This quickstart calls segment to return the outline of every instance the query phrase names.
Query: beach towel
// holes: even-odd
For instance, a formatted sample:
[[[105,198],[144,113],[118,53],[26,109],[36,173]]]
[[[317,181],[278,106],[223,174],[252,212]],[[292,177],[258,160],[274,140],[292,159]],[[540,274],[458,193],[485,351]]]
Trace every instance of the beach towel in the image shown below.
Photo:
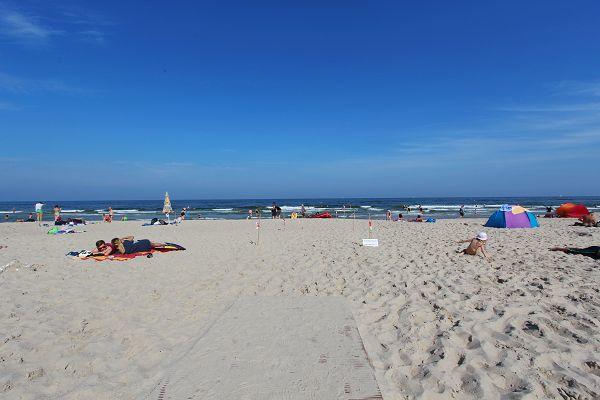
[[[162,253],[166,252],[175,251],[185,250],[185,248],[177,244],[170,243],[166,243],[166,246],[162,248],[154,249],[150,251],[140,252],[129,254],[121,254],[117,253],[109,256],[88,256],[80,259],[88,260],[92,259],[96,261],[103,261],[107,260],[118,261],[127,261],[137,257],[142,257],[144,256],[149,258],[153,256],[151,255],[156,252]]]
[[[60,234],[68,234],[77,233],[81,233],[84,231],[76,231],[72,229],[60,230],[58,228],[54,227],[47,232],[47,234],[53,235]]]

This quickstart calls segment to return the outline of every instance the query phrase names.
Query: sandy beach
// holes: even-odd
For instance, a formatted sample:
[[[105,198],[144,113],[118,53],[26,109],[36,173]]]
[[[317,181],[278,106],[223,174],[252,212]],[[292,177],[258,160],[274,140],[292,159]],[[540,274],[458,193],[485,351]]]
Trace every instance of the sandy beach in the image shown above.
[[[514,399],[589,399],[600,398],[600,262],[582,256],[551,252],[547,248],[564,245],[582,247],[600,244],[600,228],[571,227],[573,220],[540,220],[540,229],[485,229],[490,238],[487,247],[492,260],[458,254],[458,240],[475,236],[485,220],[466,219],[421,223],[375,221],[373,236],[380,240],[379,248],[362,247],[359,242],[368,235],[367,221],[342,220],[263,220],[258,246],[254,221],[187,221],[178,226],[142,227],[140,221],[91,224],[80,228],[84,233],[52,236],[34,223],[6,223],[0,225],[0,286],[0,397],[10,399],[139,399],[149,393],[167,362],[232,301],[244,296],[340,296],[346,300],[353,313],[384,399]],[[177,243],[188,249],[124,262],[82,260],[65,256],[68,251],[90,249],[96,241],[125,235]]]

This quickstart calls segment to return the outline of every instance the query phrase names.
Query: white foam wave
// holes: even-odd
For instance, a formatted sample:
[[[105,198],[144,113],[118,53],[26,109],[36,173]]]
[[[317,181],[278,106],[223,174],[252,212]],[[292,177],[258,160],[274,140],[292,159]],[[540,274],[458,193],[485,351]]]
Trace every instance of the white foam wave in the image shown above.
[[[23,211],[18,210],[14,211],[10,210],[11,211],[0,211],[0,213],[7,214],[13,214],[22,213]]]
[[[72,210],[70,209],[64,210],[65,209],[61,210],[61,213],[81,213],[85,211],[85,210],[74,209]]]
[[[233,208],[213,208],[212,211],[219,212],[232,212],[234,211]]]

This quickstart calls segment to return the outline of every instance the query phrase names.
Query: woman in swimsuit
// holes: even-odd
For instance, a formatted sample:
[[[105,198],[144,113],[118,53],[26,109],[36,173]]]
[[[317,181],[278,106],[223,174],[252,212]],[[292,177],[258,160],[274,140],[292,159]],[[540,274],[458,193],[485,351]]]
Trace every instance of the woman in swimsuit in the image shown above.
[[[162,248],[166,246],[164,243],[152,242],[149,240],[145,239],[134,241],[134,236],[129,236],[121,238],[115,238],[110,241],[118,253],[125,254],[131,254],[141,252],[147,252],[153,249]]]

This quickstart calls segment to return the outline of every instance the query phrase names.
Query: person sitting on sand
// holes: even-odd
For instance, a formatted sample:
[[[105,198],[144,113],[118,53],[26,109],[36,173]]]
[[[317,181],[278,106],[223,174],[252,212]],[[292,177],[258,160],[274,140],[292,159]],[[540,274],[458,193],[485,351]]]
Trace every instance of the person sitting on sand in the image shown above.
[[[583,248],[561,247],[556,247],[548,249],[551,251],[559,251],[563,252],[567,254],[578,254],[590,257],[596,260],[600,260],[600,246],[589,246],[591,247]]]
[[[481,250],[481,252],[486,259],[489,259],[489,257],[485,250],[485,245],[487,241],[488,237],[485,232],[481,232],[475,237],[470,239],[464,240],[457,242],[460,244],[469,242],[469,246],[466,249],[462,250],[462,253],[468,255],[477,255],[478,250]]]
[[[135,241],[133,236],[129,236],[121,238],[115,238],[111,240],[111,242],[117,252],[121,254],[132,254],[134,253],[151,251],[153,249],[161,248],[167,245],[163,243],[153,242],[147,239],[143,239]]]
[[[416,218],[411,221],[412,222],[422,222],[424,221],[421,215],[419,213]]]
[[[180,224],[185,218],[186,217],[186,213],[183,211],[182,211],[179,216],[175,219],[174,223],[176,224]]]
[[[579,218],[579,222],[575,223],[574,225],[578,226],[593,227],[600,227],[594,216],[594,214],[588,214],[590,215],[585,215]]]
[[[397,221],[402,221],[404,220],[403,215],[404,214],[400,213],[398,215]]]
[[[103,240],[98,240],[96,243],[96,248],[91,250],[92,256],[108,256],[114,253],[115,251],[115,247],[111,244],[113,243],[107,243]]]

